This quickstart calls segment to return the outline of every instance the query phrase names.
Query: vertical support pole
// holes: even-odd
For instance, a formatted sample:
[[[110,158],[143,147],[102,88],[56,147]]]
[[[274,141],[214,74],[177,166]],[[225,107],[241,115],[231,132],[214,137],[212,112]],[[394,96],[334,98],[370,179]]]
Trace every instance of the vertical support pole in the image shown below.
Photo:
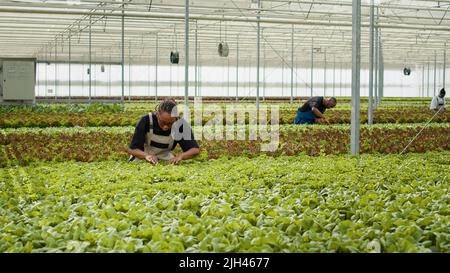
[[[97,66],[94,62],[93,67],[93,97],[95,97],[97,93],[96,94],[97,89],[96,84],[97,80],[96,69]]]
[[[122,7],[121,29],[121,102],[123,105],[124,101],[124,94],[125,84],[124,86],[125,78],[124,62],[125,52],[125,39],[124,35],[125,17],[125,4],[123,4]]]
[[[333,93],[332,91],[333,97],[335,97],[335,93],[336,77],[336,59],[334,54],[333,59]]]
[[[257,0],[258,7],[257,16],[257,61],[256,86],[256,105],[257,113],[259,112],[260,96],[260,50],[261,52],[260,43],[260,31],[261,33],[260,26],[260,16],[261,4],[260,0]]]
[[[148,89],[147,96],[149,100],[151,96],[151,73],[152,59],[150,58],[151,54],[149,51],[148,68],[148,81],[147,83]],[[143,54],[144,52],[146,50],[143,50]]]
[[[112,60],[111,55],[110,53],[109,59],[108,78],[108,96],[111,97],[111,88],[112,82],[111,84],[112,79],[111,76]]]
[[[128,100],[131,101],[131,94],[132,82],[131,84],[132,79],[132,75],[131,70],[132,70],[131,65],[132,61],[131,52],[131,40],[129,40],[129,45],[128,50],[129,48],[128,60],[129,64],[128,65],[128,84],[129,93]]]
[[[369,86],[368,107],[368,124],[371,125],[373,124],[373,94],[374,62],[374,13],[375,9],[374,4],[374,0],[371,0],[370,13],[370,21],[369,42]]]
[[[239,34],[237,34],[236,41],[236,75],[236,101],[238,101],[239,87]]]
[[[425,94],[425,64],[423,64],[422,67],[422,84],[421,97],[423,98]]]
[[[40,64],[36,59],[35,65],[36,69],[35,76],[37,91],[35,87],[35,94],[37,94],[37,96],[40,96]]]
[[[250,95],[252,91],[252,85],[251,87],[252,81],[251,83],[252,73],[251,69],[252,67],[252,62],[251,64],[252,60],[250,54],[248,57],[248,94]]]
[[[433,97],[436,92],[437,88],[437,55],[435,50],[434,55],[434,78],[433,93]]]
[[[430,97],[430,61],[428,57],[427,62],[427,97]]]
[[[360,75],[361,41],[361,0],[353,0],[352,3],[352,101],[351,124],[351,155],[358,155],[360,151],[360,106]]]
[[[343,73],[343,65],[341,60],[340,62],[340,78],[339,76],[340,82],[339,84],[340,88],[340,96],[342,96],[342,87],[343,77],[342,79]]]
[[[81,76],[82,74],[82,82],[81,80],[82,88],[82,94],[84,97],[84,89],[85,73],[85,65],[83,61],[82,67],[82,71]]]
[[[384,96],[384,57],[383,48],[380,43],[380,76],[379,74],[380,80],[379,87],[380,91],[379,98],[379,104],[381,104]]]
[[[266,97],[266,44],[267,43],[263,42],[263,74],[263,101],[265,101]],[[262,40],[265,41],[265,39]]]
[[[158,33],[156,33],[156,37],[155,58],[155,102],[157,101],[158,97],[158,73],[159,55],[159,38]]]
[[[68,79],[68,83],[69,99],[69,105],[71,102],[71,30],[69,30],[69,53],[69,63],[68,70],[69,68]]]
[[[89,20],[89,70],[89,103],[91,102],[92,88],[92,32],[91,28],[92,24],[92,18],[90,15]]]
[[[201,98],[202,94],[202,67],[201,58],[199,58],[198,61],[199,62],[198,69],[198,94]],[[198,51],[201,51],[201,44],[199,41],[198,47]]]
[[[326,96],[327,82],[327,53],[325,49],[324,54],[324,96]]]
[[[298,58],[297,56],[295,63],[294,61],[295,65],[295,78],[294,76],[295,82],[295,95],[293,96],[298,97],[299,97],[298,84]]]
[[[186,111],[188,106],[189,92],[189,0],[185,0],[185,75],[184,98],[184,102],[186,109]]]
[[[196,21],[195,38],[195,97],[199,96],[198,95],[198,21]]]
[[[314,38],[312,38],[311,51],[311,86],[310,95],[312,98],[313,94],[314,77]]]
[[[169,65],[169,96],[172,96],[172,66],[173,66],[171,62]]]
[[[49,60],[48,56],[46,56],[45,73],[45,92],[44,94],[46,98],[48,95],[48,66]]]
[[[282,75],[281,90],[281,94],[283,98],[284,96],[284,83],[285,69],[284,54],[283,52],[283,56],[281,60],[282,62]]]
[[[57,59],[57,40],[55,40],[55,58],[54,58],[55,60],[54,65],[55,63],[55,68],[54,72],[55,70],[54,76],[55,74],[54,83],[54,98],[56,101],[57,97],[57,78],[58,80],[57,73],[57,66],[58,68]]]
[[[147,96],[150,101],[151,93],[151,71],[152,61],[151,54],[149,51],[149,57],[148,62],[149,60],[148,67],[148,91]]]
[[[374,70],[375,70],[373,91],[375,96],[374,101],[374,106],[372,106],[376,109],[378,105],[378,93],[379,95],[378,88],[378,76],[379,68],[378,70],[379,64],[379,30],[377,26],[375,26],[374,30],[375,34],[374,41]],[[377,9],[377,19],[378,19],[378,7]],[[376,24],[378,21],[378,20],[377,21],[376,19]]]
[[[228,57],[227,59],[227,100],[229,99],[230,91],[230,62]]]
[[[443,63],[443,81],[442,88],[445,88],[446,84],[446,57],[447,59],[446,54],[446,42],[444,45]]]
[[[292,104],[294,100],[293,98],[294,82],[294,26],[292,23],[291,41],[291,86],[290,103]]]

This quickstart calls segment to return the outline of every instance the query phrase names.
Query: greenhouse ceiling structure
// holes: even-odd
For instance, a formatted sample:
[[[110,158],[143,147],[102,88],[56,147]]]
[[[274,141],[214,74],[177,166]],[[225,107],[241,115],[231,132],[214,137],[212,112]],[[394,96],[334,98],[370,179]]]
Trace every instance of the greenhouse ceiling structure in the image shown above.
[[[36,58],[42,62],[103,62],[119,63],[128,61],[145,64],[150,62],[169,63],[170,51],[180,51],[180,65],[184,60],[186,0],[132,0],[128,1],[60,0],[6,0],[0,2],[0,49],[2,57]],[[314,1],[261,0],[259,9],[257,0],[194,0],[189,2],[189,39],[191,64],[196,60],[202,64],[223,65],[224,61],[217,53],[218,44],[223,41],[229,45],[229,63],[244,58],[256,61],[257,24],[259,19],[261,40],[261,56],[267,65],[278,65],[285,58],[290,63],[291,54],[295,56],[292,61],[298,66],[310,66],[312,52],[320,55],[319,63],[325,58],[350,64],[352,51],[352,0]],[[435,55],[441,61],[450,37],[450,1],[435,1],[388,0],[375,2],[375,26],[383,51],[385,65],[414,65],[434,61]],[[368,65],[369,45],[370,1],[362,1],[361,60],[363,65]]]

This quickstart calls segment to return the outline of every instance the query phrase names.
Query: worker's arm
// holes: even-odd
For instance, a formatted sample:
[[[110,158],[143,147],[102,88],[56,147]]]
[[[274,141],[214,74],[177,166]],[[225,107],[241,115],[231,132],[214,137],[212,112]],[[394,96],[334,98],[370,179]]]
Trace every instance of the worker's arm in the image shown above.
[[[188,150],[187,151],[180,154],[170,160],[169,161],[170,164],[177,164],[181,161],[183,160],[187,160],[192,158],[200,153],[200,149],[198,148],[192,148]]]
[[[430,110],[437,110],[438,104],[437,98],[435,96],[432,100],[430,107]]]
[[[151,153],[144,153],[144,144],[146,140],[146,135],[149,130],[148,126],[150,117],[146,115],[140,119],[136,126],[129,148],[129,153],[136,158],[143,160],[147,160],[149,163],[156,164],[158,160],[157,156]]]
[[[312,111],[315,115],[317,118],[325,118],[325,117],[316,107],[312,107]]]

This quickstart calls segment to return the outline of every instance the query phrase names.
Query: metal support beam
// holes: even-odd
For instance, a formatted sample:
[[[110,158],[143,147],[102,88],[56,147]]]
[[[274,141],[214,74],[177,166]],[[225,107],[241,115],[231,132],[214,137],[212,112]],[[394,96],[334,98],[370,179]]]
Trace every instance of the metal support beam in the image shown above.
[[[69,101],[69,105],[71,102],[71,33],[69,30],[69,35],[68,39],[69,43],[68,51],[69,55],[68,62],[69,60],[68,67],[69,72],[68,75],[68,83]]]
[[[128,100],[131,101],[131,94],[132,82],[131,84],[132,79],[132,75],[131,70],[132,70],[131,65],[132,61],[131,52],[131,40],[129,40],[129,45],[128,50],[129,48],[128,60],[129,64],[128,65],[128,84],[129,93]]]
[[[384,97],[384,57],[383,48],[381,44],[380,45],[380,63],[379,82],[379,100],[378,104],[381,105],[383,97]]]
[[[124,94],[125,84],[124,86],[125,78],[124,62],[125,50],[125,43],[124,30],[125,22],[124,9],[124,5],[122,5],[122,9],[121,28],[121,102],[124,103]]]
[[[190,5],[189,0],[185,0],[185,74],[184,99],[184,103],[186,108],[188,107],[189,91],[189,3]]]
[[[333,93],[332,91],[333,97],[335,97],[335,93],[336,79],[336,74],[335,76],[336,70],[336,59],[334,54],[333,59]]]
[[[106,12],[100,10],[94,11],[91,8],[83,10],[57,9],[43,8],[38,9],[34,8],[30,8],[0,7],[0,13],[42,14],[75,15],[81,15],[101,17],[103,16],[114,17],[120,17],[120,14],[108,11]],[[290,25],[292,24],[310,26],[343,27],[351,27],[351,24],[346,22],[320,21],[309,21],[299,20],[296,18],[291,19],[279,18],[265,18],[260,22],[264,23],[277,24],[285,24]],[[185,16],[180,13],[146,12],[146,11],[139,12],[135,11],[131,11],[126,15],[130,18],[140,18],[166,20],[182,20]],[[395,24],[387,23],[378,26],[381,28],[386,29],[398,29],[424,31],[436,31],[449,32],[450,28],[446,27],[438,26],[434,25],[436,24],[420,25]],[[192,15],[191,19],[195,20],[214,21],[227,21],[249,23],[254,23],[258,21],[257,19],[249,18],[244,16],[238,17],[233,14],[229,16],[217,15],[208,15],[200,14],[198,15]],[[318,6],[320,2],[313,2]],[[343,3],[339,1],[338,5],[342,5]],[[365,24],[362,26],[366,27],[369,26]],[[437,9],[433,11],[443,11]],[[409,9],[416,10],[412,7]],[[242,12],[242,8],[238,9]]]
[[[195,97],[199,96],[198,95],[198,21],[196,21],[195,36]]]
[[[443,81],[442,88],[445,88],[446,86],[446,58],[447,60],[446,53],[446,42],[444,45],[443,62]]]
[[[200,57],[198,60],[198,79],[199,77],[198,84],[198,94],[201,98],[202,94],[202,64],[202,60]],[[201,44],[199,40],[198,47],[198,51],[201,52]]]
[[[360,73],[361,51],[361,0],[353,0],[352,15],[352,83],[352,100],[351,123],[351,154],[355,155],[359,154],[360,150]]]
[[[260,94],[260,53],[261,49],[260,44],[260,34],[261,30],[260,25],[260,17],[261,1],[257,0],[258,9],[257,14],[257,61],[256,86],[256,106],[257,112],[259,112]]]
[[[44,93],[47,98],[48,95],[48,64],[45,64],[45,91]],[[82,81],[83,84],[84,80],[84,78]]]
[[[294,100],[293,89],[294,91],[294,25],[292,25],[291,40],[291,86],[290,103],[292,104]]]
[[[112,86],[111,79],[112,81],[111,73],[112,67],[111,54],[109,57],[109,61],[108,76],[108,96],[111,96],[111,84]]]
[[[281,81],[282,79],[281,84],[281,94],[283,98],[284,96],[284,83],[285,69],[284,52],[283,55],[281,58],[282,65],[281,65],[282,67],[281,71],[282,73]]]
[[[35,65],[36,68],[35,77],[37,89],[37,93],[39,97],[41,95],[40,92],[40,64],[36,62]]]
[[[298,84],[298,58],[296,62],[294,62],[295,64],[295,92],[294,96],[297,97],[299,97]]]
[[[423,64],[422,67],[422,85],[421,94],[420,94],[422,98],[425,96],[425,64]]]
[[[89,103],[91,102],[92,90],[92,51],[92,18],[90,15],[89,20],[89,69],[88,67],[89,75]]]
[[[434,80],[433,91],[433,95],[431,96],[434,96],[436,92],[437,88],[437,55],[435,50],[434,55]]]
[[[82,78],[81,84],[82,86],[82,94],[84,97],[84,90],[85,74],[85,65],[83,62],[82,67],[82,74],[81,72]]]
[[[265,101],[266,97],[266,43],[264,41],[265,39],[263,38],[263,101]]]
[[[374,105],[372,106],[376,109],[378,106],[378,97],[379,93],[378,90],[378,86],[379,80],[378,82],[379,64],[379,30],[377,26],[374,26],[374,54],[374,70],[375,70],[373,91],[375,96],[374,101]],[[376,18],[374,19],[378,25],[378,8],[377,6],[376,13]]]
[[[427,97],[430,97],[430,61],[428,57],[427,64]]]
[[[227,99],[229,98],[230,92],[230,58],[227,58]]]
[[[313,96],[313,92],[314,76],[314,40],[312,37],[311,52],[311,86],[310,95],[311,97]]]
[[[239,34],[237,34],[236,41],[236,56],[237,54],[236,61],[236,97],[236,101],[238,101],[239,89]]]
[[[370,15],[370,21],[369,42],[369,84],[368,105],[368,124],[371,125],[373,124],[373,94],[374,62],[374,13],[375,9],[374,4],[374,0],[371,0]]]
[[[57,71],[58,66],[57,59],[57,40],[55,40],[55,54],[54,58],[55,62],[54,64],[55,66],[54,73],[55,71],[54,76],[55,74],[54,83],[54,98],[56,101],[57,95],[57,78],[58,80]]]
[[[158,33],[156,33],[156,37],[155,56],[155,102],[157,101],[158,97],[158,75],[159,57],[159,38]]]
[[[327,86],[327,53],[325,49],[324,54],[324,96],[326,96]]]
[[[339,85],[340,87],[339,86],[340,90],[340,96],[342,96],[342,90],[343,76],[342,78],[343,74],[343,65],[341,60],[340,65],[340,78],[339,76],[340,81]]]
[[[148,90],[147,95],[148,99],[150,99],[151,95],[151,70],[152,60],[150,56],[152,55],[150,54],[149,53],[148,66],[148,73],[147,88],[147,92]]]

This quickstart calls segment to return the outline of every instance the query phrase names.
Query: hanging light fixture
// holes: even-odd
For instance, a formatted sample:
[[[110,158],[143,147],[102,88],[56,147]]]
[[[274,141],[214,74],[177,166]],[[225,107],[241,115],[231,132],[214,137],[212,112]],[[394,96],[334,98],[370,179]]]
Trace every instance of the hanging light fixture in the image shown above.
[[[407,67],[405,67],[403,71],[403,74],[407,76],[409,76],[411,73],[411,68]]]
[[[170,63],[173,64],[178,64],[179,62],[179,53],[177,48],[178,43],[177,42],[177,35],[175,29],[175,24],[174,27],[174,33],[175,41],[173,41],[173,45],[171,46],[175,47],[175,50],[172,50],[170,54]]]

